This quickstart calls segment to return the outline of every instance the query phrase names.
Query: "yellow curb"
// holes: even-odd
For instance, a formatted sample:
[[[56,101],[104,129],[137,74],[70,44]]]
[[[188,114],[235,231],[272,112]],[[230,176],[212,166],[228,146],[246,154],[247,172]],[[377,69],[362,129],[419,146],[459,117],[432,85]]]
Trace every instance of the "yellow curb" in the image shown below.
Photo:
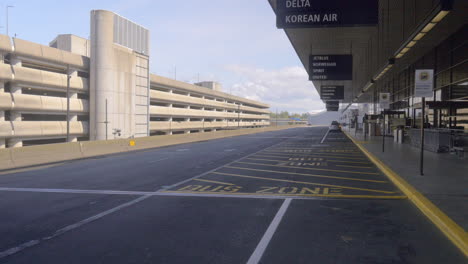
[[[347,137],[361,149],[372,162],[399,188],[435,225],[464,253],[467,258],[468,256],[468,237],[467,232],[444,213],[428,199],[402,178],[397,173],[392,170],[379,159],[362,146],[344,131],[343,131]]]

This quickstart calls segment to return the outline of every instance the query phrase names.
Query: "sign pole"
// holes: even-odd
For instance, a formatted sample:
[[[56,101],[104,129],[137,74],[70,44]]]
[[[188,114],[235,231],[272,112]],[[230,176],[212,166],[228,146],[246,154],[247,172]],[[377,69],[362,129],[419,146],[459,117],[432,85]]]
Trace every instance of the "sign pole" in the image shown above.
[[[385,109],[383,112],[383,126],[382,141],[382,152],[385,152],[385,139],[386,129],[385,118],[386,120],[385,115]]]
[[[424,129],[425,119],[425,97],[422,97],[422,109],[421,128],[421,139],[420,158],[420,175],[423,176],[424,174],[424,143],[425,137],[424,139],[425,133]]]
[[[422,116],[421,118],[420,145],[421,143],[420,150],[420,175],[423,176],[424,174],[424,152],[425,132],[424,128],[425,122],[425,109],[426,103],[425,98],[430,97],[434,95],[433,89],[434,85],[434,69],[415,69],[415,80],[414,97],[421,97],[421,112]]]

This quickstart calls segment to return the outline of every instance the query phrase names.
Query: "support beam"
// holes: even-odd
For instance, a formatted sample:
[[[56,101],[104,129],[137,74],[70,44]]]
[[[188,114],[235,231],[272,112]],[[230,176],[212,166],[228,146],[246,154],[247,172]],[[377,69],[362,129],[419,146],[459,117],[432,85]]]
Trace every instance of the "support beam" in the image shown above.
[[[23,141],[20,139],[8,139],[7,143],[8,147],[22,147],[23,145]],[[21,122],[22,120],[22,116],[20,112],[15,111],[11,111],[10,114],[10,121],[17,122]],[[12,82],[11,88],[10,90],[11,94],[21,94],[22,92],[22,87],[19,86],[13,83]],[[18,62],[16,63],[20,63],[22,62]]]

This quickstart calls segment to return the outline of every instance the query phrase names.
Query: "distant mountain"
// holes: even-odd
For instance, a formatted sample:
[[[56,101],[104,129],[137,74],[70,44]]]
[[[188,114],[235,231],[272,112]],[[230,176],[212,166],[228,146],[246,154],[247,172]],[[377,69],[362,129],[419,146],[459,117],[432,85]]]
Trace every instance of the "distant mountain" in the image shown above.
[[[325,112],[320,112],[315,114],[311,114],[308,119],[308,122],[313,125],[331,125],[329,124],[333,121],[339,121],[341,114],[340,112],[331,112],[323,111]]]

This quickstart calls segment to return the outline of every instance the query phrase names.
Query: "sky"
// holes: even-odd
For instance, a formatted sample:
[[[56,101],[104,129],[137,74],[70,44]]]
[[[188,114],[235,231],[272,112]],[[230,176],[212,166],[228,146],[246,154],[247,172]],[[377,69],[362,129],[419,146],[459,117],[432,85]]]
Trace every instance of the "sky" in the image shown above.
[[[0,0],[0,32],[5,35],[6,27],[6,5],[15,6],[9,9],[9,33],[23,39],[46,45],[59,34],[73,34],[83,37],[89,38],[90,10],[97,9],[104,9],[112,11],[149,29],[151,34],[150,69],[152,73],[192,83],[199,81],[216,81],[222,84],[224,92],[268,103],[271,107],[271,111],[286,111],[300,113],[308,112],[313,113],[324,110],[324,106],[297,55],[283,30],[277,29],[275,25],[275,16],[267,0],[96,0],[92,1],[84,0],[73,1],[61,0]]]

